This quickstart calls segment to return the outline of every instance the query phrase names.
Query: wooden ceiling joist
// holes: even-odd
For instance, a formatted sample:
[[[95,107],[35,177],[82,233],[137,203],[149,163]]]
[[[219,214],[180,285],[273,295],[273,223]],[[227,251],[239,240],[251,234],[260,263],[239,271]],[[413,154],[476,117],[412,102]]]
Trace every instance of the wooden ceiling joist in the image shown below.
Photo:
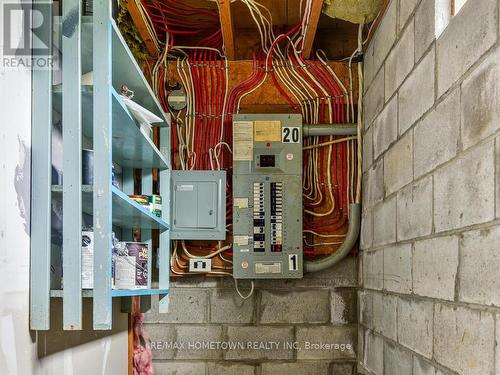
[[[146,22],[142,16],[137,4],[135,0],[129,0],[127,3],[127,9],[141,37],[145,44],[147,49],[150,56],[155,57],[159,56],[159,47],[155,41],[155,39],[145,22]]]
[[[219,0],[219,6],[220,20],[223,38],[224,44],[225,53],[228,60],[235,60],[235,55],[234,32],[234,26],[232,17],[231,6],[231,0]]]
[[[304,37],[302,54],[304,59],[309,59],[311,52],[317,29],[319,20],[321,13],[323,5],[323,0],[312,0],[311,11],[307,22],[306,33]]]

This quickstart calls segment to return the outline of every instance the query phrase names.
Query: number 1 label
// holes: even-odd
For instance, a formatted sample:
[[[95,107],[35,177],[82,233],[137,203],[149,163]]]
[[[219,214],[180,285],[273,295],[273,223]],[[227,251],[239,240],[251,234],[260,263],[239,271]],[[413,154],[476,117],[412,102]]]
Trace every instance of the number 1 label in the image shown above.
[[[297,254],[290,254],[289,257],[289,271],[297,271],[298,269],[298,258]]]

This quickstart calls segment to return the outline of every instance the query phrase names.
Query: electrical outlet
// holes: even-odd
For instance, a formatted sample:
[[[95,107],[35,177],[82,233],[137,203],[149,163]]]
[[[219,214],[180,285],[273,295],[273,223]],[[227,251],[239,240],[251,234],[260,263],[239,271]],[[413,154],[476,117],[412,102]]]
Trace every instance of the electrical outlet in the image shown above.
[[[199,258],[193,258],[189,260],[189,272],[196,272],[203,273],[210,272],[211,270],[211,259]]]

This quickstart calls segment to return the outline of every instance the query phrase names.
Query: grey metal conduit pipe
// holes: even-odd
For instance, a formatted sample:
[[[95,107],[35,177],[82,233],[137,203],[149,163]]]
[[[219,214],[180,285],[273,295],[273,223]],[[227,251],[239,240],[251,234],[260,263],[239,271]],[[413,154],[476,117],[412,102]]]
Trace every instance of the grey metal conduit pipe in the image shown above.
[[[327,136],[334,135],[332,136],[345,135],[349,135],[353,136],[357,134],[357,124],[319,124],[315,125],[303,125],[303,137],[316,136]]]
[[[333,253],[327,257],[317,260],[304,261],[304,270],[307,272],[316,272],[324,270],[333,266],[343,259],[352,249],[357,240],[360,231],[361,213],[361,207],[359,203],[352,203],[350,206],[348,231],[344,241],[340,247]]]

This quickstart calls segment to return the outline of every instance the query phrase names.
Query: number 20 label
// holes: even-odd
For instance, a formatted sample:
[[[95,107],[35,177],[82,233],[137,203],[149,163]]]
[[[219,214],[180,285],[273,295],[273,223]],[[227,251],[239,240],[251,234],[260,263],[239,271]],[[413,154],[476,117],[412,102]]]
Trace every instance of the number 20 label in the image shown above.
[[[283,127],[282,130],[282,143],[298,143],[301,141],[300,136],[300,131],[299,127]]]

